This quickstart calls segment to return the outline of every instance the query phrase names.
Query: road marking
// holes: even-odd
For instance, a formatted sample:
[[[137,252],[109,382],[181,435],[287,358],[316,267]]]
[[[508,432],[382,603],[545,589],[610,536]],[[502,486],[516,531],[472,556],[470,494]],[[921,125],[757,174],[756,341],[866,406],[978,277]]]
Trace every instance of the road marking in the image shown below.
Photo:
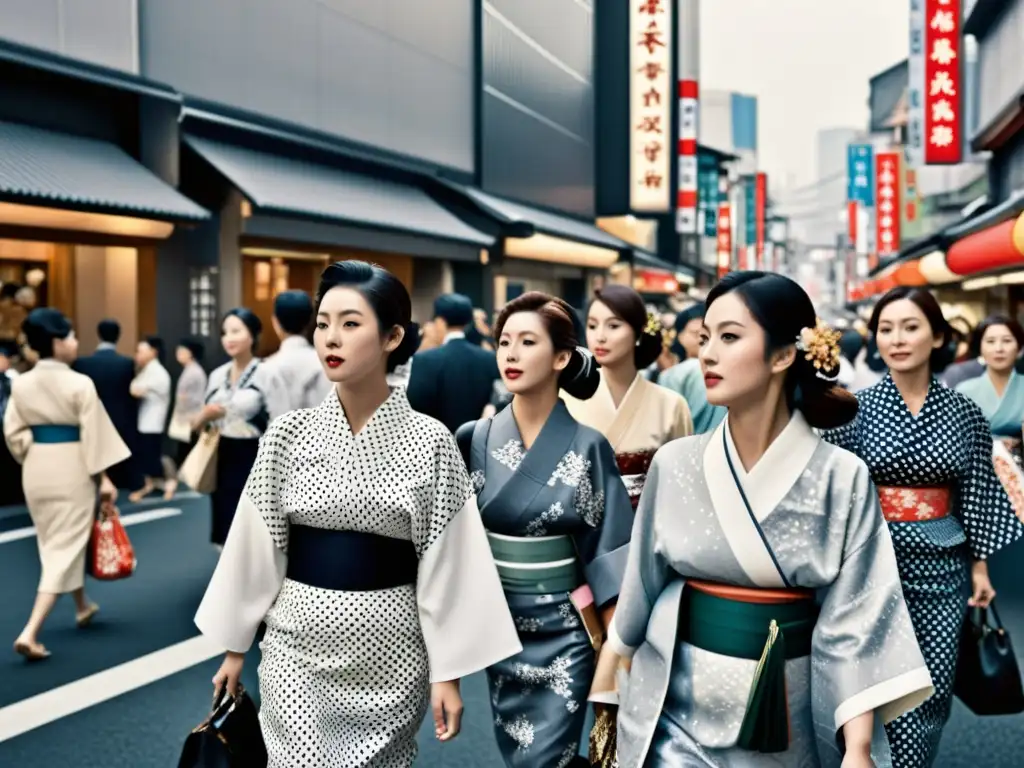
[[[179,508],[164,507],[122,516],[121,521],[125,527],[180,515],[183,511]],[[17,529],[0,533],[0,544],[33,537],[35,536],[35,530],[33,526]]]
[[[223,648],[204,636],[198,636],[73,682],[17,702],[0,709],[0,743],[195,666],[223,654]]]

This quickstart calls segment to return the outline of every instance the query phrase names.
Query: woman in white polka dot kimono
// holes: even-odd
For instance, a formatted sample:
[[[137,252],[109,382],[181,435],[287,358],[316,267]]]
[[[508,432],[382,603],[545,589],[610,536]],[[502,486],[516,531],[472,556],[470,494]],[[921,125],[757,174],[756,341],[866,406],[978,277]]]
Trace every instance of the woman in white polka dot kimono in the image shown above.
[[[321,277],[314,343],[334,389],[319,407],[293,411],[272,422],[262,440],[220,560],[195,619],[200,630],[229,651],[213,683],[235,693],[245,656],[262,621],[266,626],[259,669],[260,719],[271,768],[407,768],[417,756],[417,730],[430,703],[438,737],[445,742],[458,734],[462,707],[458,680],[520,651],[521,647],[501,587],[467,473],[454,439],[440,422],[411,410],[403,388],[387,386],[386,374],[408,359],[417,341],[407,334],[411,310],[409,294],[396,277],[379,267],[351,260],[330,265]]]
[[[613,611],[623,573],[633,519],[632,507],[610,444],[598,431],[575,422],[558,393],[561,389],[582,400],[594,394],[600,378],[589,352],[579,347],[570,305],[540,292],[529,292],[508,303],[495,323],[498,366],[505,384],[513,396],[512,405],[493,417],[462,426],[456,437],[468,463],[493,554],[523,648],[520,654],[490,666],[487,672],[498,746],[506,765],[527,768],[559,768],[588,762],[579,756],[595,662],[594,644],[600,642]]]
[[[854,452],[867,463],[879,491],[882,511],[894,541],[904,592],[914,626],[937,692],[919,707],[887,725],[895,768],[927,768],[935,761],[943,728],[950,715],[960,632],[968,605],[987,606],[995,595],[985,559],[1021,536],[1024,530],[993,468],[991,427],[978,406],[964,395],[945,387],[934,378],[946,361],[950,329],[935,298],[926,289],[899,287],[881,297],[868,324],[890,373],[880,382],[856,394],[861,407],[854,422],[825,434],[827,440]]]

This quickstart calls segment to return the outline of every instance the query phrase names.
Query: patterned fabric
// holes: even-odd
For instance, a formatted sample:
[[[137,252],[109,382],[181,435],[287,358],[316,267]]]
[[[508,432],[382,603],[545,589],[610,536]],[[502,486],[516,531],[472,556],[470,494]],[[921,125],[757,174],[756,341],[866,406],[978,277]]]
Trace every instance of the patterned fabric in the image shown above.
[[[934,521],[890,523],[903,589],[917,637],[937,691],[925,704],[887,725],[895,768],[926,768],[933,764],[944,725],[949,716],[959,634],[969,593],[969,557],[983,559],[1018,539],[1024,531],[993,468],[990,426],[979,407],[965,396],[933,380],[919,415],[912,416],[890,375],[881,382],[856,394],[861,405],[856,419],[848,425],[825,433],[824,438],[859,455],[867,464],[877,486],[922,487],[948,485],[955,491],[954,515]]]
[[[948,488],[919,488],[882,486],[878,488],[880,505],[884,518],[890,522],[922,522],[946,517],[950,511],[950,493]]]

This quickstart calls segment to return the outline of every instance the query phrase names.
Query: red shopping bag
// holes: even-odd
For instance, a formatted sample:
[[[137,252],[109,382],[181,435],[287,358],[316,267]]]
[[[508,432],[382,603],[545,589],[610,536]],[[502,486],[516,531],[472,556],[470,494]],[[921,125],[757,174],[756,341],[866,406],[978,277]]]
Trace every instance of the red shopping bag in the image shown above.
[[[89,574],[94,578],[100,580],[115,580],[130,577],[135,570],[137,562],[132,545],[115,508],[111,513],[102,515],[95,521],[89,544],[88,558]]]

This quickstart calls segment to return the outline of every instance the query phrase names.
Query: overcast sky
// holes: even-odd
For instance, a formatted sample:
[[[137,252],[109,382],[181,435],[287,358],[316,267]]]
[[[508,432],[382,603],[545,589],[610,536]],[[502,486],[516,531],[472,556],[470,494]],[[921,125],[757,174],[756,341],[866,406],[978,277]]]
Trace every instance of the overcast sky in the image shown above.
[[[806,184],[814,180],[816,134],[819,129],[837,127],[867,128],[868,79],[907,56],[909,31],[909,3],[905,0],[702,0],[701,5],[701,85],[702,89],[731,90],[759,97],[759,162],[777,188]]]

